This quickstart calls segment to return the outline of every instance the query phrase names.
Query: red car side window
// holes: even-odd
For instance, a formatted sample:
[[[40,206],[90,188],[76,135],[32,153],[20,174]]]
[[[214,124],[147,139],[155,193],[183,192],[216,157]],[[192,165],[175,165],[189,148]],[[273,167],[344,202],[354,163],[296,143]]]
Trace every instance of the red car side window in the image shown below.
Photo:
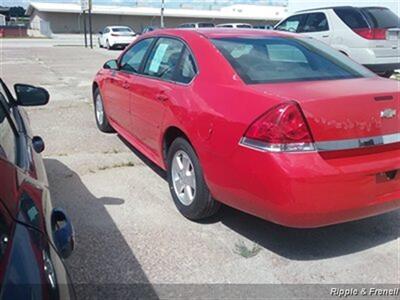
[[[143,60],[148,49],[152,43],[154,39],[150,38],[151,39],[146,39],[138,42],[138,43],[134,45],[125,53],[120,62],[121,68],[121,70],[128,72],[131,72],[138,73]]]

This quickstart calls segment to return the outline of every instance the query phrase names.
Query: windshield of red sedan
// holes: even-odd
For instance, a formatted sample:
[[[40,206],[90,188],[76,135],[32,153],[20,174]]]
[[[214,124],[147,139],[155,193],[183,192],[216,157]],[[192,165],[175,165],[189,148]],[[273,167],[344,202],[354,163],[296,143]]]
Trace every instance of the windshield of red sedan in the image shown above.
[[[376,76],[371,72],[359,65],[341,53],[331,48],[323,43],[310,38],[244,37],[238,38],[224,38],[212,39],[212,41],[217,48],[230,63],[245,83],[249,84],[279,82],[317,80],[322,80],[345,79]]]

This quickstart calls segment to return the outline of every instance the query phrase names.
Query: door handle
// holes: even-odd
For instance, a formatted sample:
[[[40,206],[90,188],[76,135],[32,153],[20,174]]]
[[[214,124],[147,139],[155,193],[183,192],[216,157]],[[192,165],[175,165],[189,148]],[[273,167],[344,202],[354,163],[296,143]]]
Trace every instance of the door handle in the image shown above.
[[[168,95],[165,94],[165,92],[159,92],[161,93],[157,94],[156,98],[158,101],[162,101],[163,102],[168,100],[169,99]]]
[[[329,38],[329,35],[324,35],[321,37],[325,38]]]

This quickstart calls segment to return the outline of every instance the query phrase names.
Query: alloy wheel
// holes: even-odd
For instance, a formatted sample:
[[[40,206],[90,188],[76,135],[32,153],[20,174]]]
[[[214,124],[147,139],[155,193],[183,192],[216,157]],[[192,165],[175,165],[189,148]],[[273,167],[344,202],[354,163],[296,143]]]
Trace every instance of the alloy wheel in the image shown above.
[[[100,94],[98,94],[96,98],[95,107],[96,105],[96,117],[99,124],[102,125],[104,120],[104,109],[102,101]]]
[[[196,177],[194,169],[193,164],[187,153],[179,149],[175,154],[172,161],[171,172],[174,190],[179,200],[183,205],[188,206],[193,202],[196,195]]]

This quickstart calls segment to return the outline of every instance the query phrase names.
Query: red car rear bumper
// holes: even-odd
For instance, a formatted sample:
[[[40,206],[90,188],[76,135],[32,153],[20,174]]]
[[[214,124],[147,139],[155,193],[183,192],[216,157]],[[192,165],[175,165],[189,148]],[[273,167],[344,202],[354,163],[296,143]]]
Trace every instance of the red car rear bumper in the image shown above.
[[[227,164],[218,164],[218,157],[211,158],[215,166],[219,166],[208,179],[211,191],[216,198],[227,204],[270,221],[290,227],[317,227],[359,219],[387,212],[400,208],[400,149],[383,150],[378,153],[372,153],[360,155],[339,155],[335,157],[327,154],[314,153],[270,153],[239,147]],[[388,179],[386,175],[394,175],[393,170],[398,170],[393,179]],[[227,169],[227,165],[232,166],[231,170]]]

